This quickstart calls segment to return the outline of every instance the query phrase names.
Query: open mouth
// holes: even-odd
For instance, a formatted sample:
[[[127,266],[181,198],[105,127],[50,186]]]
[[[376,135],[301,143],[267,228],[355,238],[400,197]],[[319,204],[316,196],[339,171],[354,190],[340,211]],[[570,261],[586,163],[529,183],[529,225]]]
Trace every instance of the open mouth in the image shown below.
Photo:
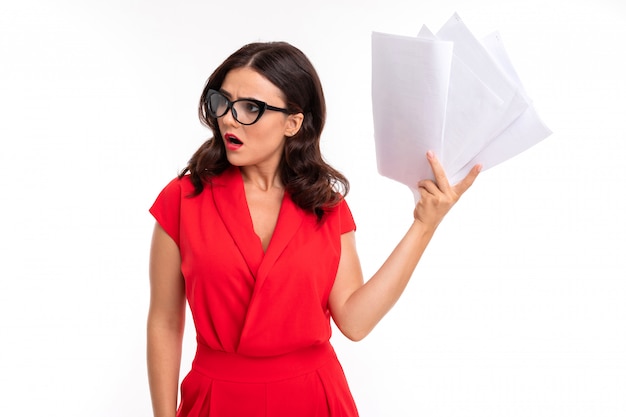
[[[243,142],[233,135],[227,134],[226,136],[225,134],[225,138],[228,143],[235,145],[242,145],[243,143]]]

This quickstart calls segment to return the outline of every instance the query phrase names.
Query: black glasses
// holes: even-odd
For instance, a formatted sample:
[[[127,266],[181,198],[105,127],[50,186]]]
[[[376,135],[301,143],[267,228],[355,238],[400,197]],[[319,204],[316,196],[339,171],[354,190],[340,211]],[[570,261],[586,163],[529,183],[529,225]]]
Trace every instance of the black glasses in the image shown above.
[[[205,102],[208,113],[211,117],[218,118],[224,116],[230,109],[234,119],[239,123],[243,125],[251,125],[255,123],[259,120],[266,110],[277,111],[287,114],[291,114],[290,110],[272,106],[262,101],[253,99],[242,99],[231,101],[218,91],[210,89],[207,93],[205,98]]]

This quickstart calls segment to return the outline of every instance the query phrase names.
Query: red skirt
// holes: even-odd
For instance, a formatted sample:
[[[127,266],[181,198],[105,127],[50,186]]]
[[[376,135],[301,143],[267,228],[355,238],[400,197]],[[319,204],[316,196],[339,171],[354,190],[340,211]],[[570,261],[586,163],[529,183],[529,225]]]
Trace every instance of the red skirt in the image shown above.
[[[192,369],[181,384],[181,401],[176,417],[359,417],[342,368],[330,343],[326,343],[276,357],[248,357],[237,354],[212,350],[202,345],[198,346]]]

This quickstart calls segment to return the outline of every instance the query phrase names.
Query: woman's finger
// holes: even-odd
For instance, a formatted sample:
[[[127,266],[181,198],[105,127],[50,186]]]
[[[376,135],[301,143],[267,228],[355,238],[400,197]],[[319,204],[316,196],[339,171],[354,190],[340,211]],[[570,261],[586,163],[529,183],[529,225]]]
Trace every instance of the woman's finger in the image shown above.
[[[419,182],[418,183],[418,189],[423,190],[428,193],[433,195],[439,192],[441,192],[440,191],[437,185],[434,181],[430,180],[423,180]]]
[[[454,186],[454,190],[456,194],[460,196],[471,186],[478,175],[482,169],[482,165],[478,164],[477,163],[463,179]]]
[[[447,176],[443,167],[436,156],[433,151],[428,151],[426,155],[429,163],[433,172],[435,179],[437,185],[441,191],[446,192],[450,187],[450,185]]]

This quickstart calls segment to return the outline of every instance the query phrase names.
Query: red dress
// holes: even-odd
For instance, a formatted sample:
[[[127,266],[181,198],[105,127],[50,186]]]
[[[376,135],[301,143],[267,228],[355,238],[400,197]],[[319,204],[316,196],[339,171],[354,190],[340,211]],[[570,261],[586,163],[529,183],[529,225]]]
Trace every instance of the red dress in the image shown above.
[[[198,348],[191,370],[181,384],[181,401],[176,417],[354,417],[358,415],[342,369],[329,342],[331,332],[328,299],[337,271],[341,248],[340,235],[356,229],[353,219],[345,200],[328,212],[320,224],[314,215],[299,208],[285,192],[277,224],[266,253],[254,231],[239,169],[232,167],[208,184],[199,196],[190,197],[193,187],[188,177],[173,180],[163,190],[149,211],[179,247],[187,298],[196,328]]]

